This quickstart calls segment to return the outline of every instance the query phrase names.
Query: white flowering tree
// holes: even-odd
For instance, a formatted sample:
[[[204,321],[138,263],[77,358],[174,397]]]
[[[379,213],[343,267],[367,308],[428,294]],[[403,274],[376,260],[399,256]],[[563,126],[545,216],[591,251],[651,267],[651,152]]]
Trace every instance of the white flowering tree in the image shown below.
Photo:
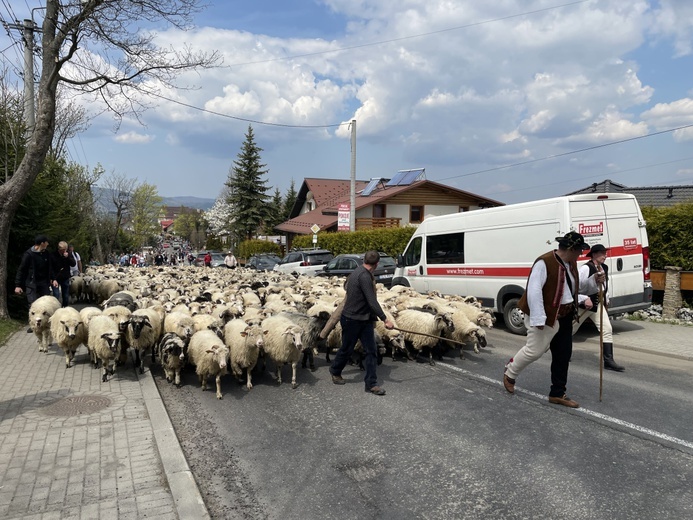
[[[209,233],[217,237],[228,236],[233,236],[232,229],[233,225],[232,218],[232,206],[226,202],[226,198],[225,194],[221,194],[216,200],[213,206],[208,211],[204,212],[203,217],[208,226]]]

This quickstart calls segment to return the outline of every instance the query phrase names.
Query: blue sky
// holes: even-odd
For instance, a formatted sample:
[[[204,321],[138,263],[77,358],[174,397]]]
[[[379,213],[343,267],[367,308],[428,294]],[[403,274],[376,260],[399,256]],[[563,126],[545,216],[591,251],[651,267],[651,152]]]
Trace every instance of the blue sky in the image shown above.
[[[670,129],[693,124],[693,3],[688,0],[591,0],[583,2],[536,0],[475,1],[471,0],[256,0],[252,2],[215,0],[196,18],[193,31],[162,30],[156,40],[161,46],[189,44],[201,50],[222,52],[223,66],[181,76],[178,83],[196,88],[161,93],[185,104],[234,117],[277,124],[321,126],[357,121],[357,178],[390,177],[398,170],[425,167],[427,178],[507,203],[557,196],[606,179],[632,186],[693,184],[693,127],[667,133]],[[141,123],[130,117],[114,132],[114,120],[107,115],[94,116],[89,129],[69,143],[70,159],[91,168],[96,165],[156,185],[162,196],[218,197],[249,123],[154,98],[155,107],[142,114]],[[348,127],[292,128],[252,124],[268,170],[268,185],[284,193],[293,179],[298,187],[304,177],[349,178],[351,156]],[[25,0],[6,2],[20,19],[41,2]],[[16,64],[19,55],[10,49],[2,54]],[[85,99],[84,106],[95,114],[99,107]],[[4,50],[12,42],[6,37],[0,44]],[[10,16],[3,4],[0,11],[6,20]]]

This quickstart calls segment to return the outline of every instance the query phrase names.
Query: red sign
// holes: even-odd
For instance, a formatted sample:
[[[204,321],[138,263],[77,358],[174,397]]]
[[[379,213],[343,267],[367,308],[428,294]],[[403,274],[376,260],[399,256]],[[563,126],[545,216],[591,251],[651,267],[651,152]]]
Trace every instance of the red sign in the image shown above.
[[[578,227],[578,231],[581,235],[585,236],[594,235],[603,235],[604,229],[604,225],[602,221],[597,224],[584,224],[580,223]]]
[[[350,231],[350,205],[346,203],[340,203],[338,206],[338,231]]]
[[[637,238],[625,238],[623,241],[623,246],[625,250],[631,250],[637,248],[638,245]]]

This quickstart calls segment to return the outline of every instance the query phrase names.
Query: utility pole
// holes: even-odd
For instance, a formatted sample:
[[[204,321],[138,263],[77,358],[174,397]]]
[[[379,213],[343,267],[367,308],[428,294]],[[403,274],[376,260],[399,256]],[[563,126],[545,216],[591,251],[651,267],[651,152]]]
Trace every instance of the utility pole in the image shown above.
[[[23,34],[22,38],[24,43],[24,112],[26,127],[26,138],[29,139],[32,135],[35,127],[34,88],[33,60],[34,46],[34,33],[36,29],[36,25],[32,19],[24,19],[23,26],[18,23],[5,25],[9,29],[22,30]]]
[[[355,191],[356,169],[356,120],[352,118],[351,123],[351,162],[350,205],[350,214],[349,227],[351,232],[355,231],[355,213],[356,209],[355,204]]]

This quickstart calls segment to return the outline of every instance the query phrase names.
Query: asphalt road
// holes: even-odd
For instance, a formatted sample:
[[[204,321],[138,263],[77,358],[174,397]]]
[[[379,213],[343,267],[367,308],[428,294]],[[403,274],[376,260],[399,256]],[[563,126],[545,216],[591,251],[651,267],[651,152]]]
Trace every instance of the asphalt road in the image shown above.
[[[170,416],[210,512],[214,518],[321,519],[468,519],[660,519],[693,518],[693,409],[690,398],[690,375],[693,363],[630,351],[618,351],[617,360],[628,368],[625,373],[604,372],[603,397],[600,403],[598,362],[594,346],[577,338],[569,375],[569,395],[583,406],[576,411],[547,403],[550,353],[530,367],[518,379],[516,395],[507,395],[500,382],[504,363],[523,343],[523,339],[498,328],[489,332],[489,346],[477,355],[465,349],[465,359],[449,357],[435,364],[386,360],[377,370],[388,395],[381,397],[366,394],[359,369],[349,366],[343,374],[349,383],[340,387],[332,384],[323,358],[318,363],[318,371],[300,370],[296,391],[286,384],[277,386],[269,371],[255,377],[250,393],[228,376],[223,383],[224,400],[216,400],[213,391],[201,392],[194,371],[186,372],[181,390],[167,383],[154,371]]]

